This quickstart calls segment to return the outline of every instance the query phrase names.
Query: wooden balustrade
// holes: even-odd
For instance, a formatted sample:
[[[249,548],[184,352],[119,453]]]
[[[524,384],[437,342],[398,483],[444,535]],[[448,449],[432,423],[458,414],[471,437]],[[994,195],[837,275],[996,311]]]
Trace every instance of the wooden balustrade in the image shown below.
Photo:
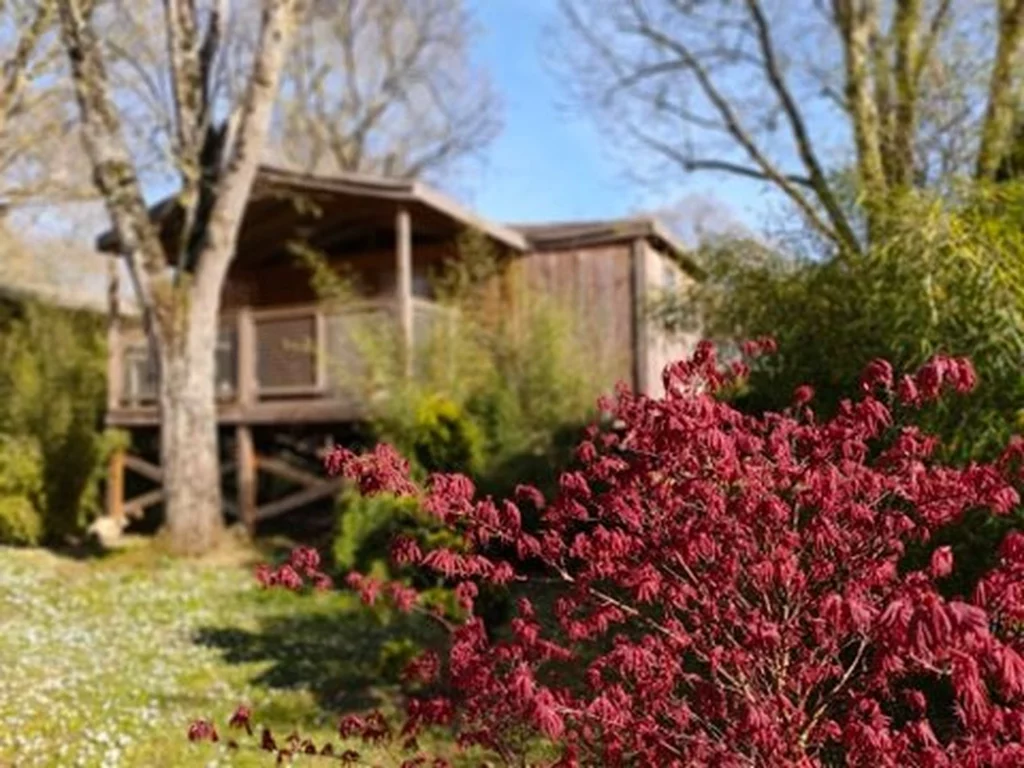
[[[244,307],[223,314],[216,361],[217,395],[222,406],[246,407],[261,403],[325,399],[338,396],[338,390],[346,384],[339,372],[359,371],[362,364],[363,342],[370,340],[369,333],[379,334],[373,338],[387,338],[377,332],[394,328],[396,312],[412,326],[413,345],[430,335],[440,322],[452,322],[452,311],[425,299],[415,298],[399,313],[390,300],[367,300],[336,306],[321,303],[265,308]],[[142,329],[121,324],[110,337],[110,410],[155,408],[157,395],[157,364]]]

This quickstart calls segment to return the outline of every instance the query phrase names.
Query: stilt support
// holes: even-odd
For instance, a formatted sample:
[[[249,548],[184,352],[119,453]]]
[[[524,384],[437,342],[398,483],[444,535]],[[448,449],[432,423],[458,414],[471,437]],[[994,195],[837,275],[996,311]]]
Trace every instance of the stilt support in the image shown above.
[[[239,425],[236,429],[236,447],[238,508],[239,516],[249,532],[250,536],[254,533],[256,520],[257,500],[257,466],[252,429],[247,425]]]

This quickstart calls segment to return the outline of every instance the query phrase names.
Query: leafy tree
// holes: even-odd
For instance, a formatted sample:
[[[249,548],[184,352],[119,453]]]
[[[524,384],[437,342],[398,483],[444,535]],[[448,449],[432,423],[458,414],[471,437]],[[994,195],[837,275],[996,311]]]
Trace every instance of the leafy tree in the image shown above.
[[[937,403],[922,412],[922,424],[943,437],[944,455],[957,459],[990,456],[1023,426],[1024,382],[1018,373],[1024,349],[1024,233],[1019,224],[1024,207],[1024,187],[1016,183],[979,187],[972,184],[955,203],[922,196],[906,201],[900,216],[890,216],[889,238],[857,258],[816,260],[799,258],[754,239],[724,239],[707,245],[702,259],[710,278],[686,296],[661,296],[655,310],[669,327],[681,325],[700,315],[706,335],[723,340],[773,335],[780,352],[754,366],[739,403],[745,410],[779,409],[787,405],[796,386],[806,383],[814,388],[818,407],[832,414],[842,400],[856,393],[856,371],[878,356],[902,367],[916,367],[935,354],[970,355],[977,363],[980,384],[974,394],[953,404]]]

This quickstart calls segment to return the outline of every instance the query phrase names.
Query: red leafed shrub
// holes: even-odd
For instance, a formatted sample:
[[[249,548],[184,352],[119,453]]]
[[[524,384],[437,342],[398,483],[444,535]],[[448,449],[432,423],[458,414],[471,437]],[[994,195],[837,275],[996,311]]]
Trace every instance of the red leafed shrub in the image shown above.
[[[424,657],[408,673],[418,681],[439,675],[441,696],[411,698],[402,738],[429,724],[455,727],[462,742],[481,745],[512,761],[525,733],[550,738],[561,750],[559,765],[730,766],[1022,766],[1024,757],[1024,535],[1012,533],[1003,541],[997,566],[982,577],[974,593],[947,600],[937,587],[957,566],[948,547],[938,548],[921,571],[900,568],[905,550],[972,509],[1005,514],[1017,505],[1022,445],[1015,442],[995,465],[943,466],[930,459],[935,442],[901,421],[921,403],[974,386],[974,371],[966,360],[936,358],[912,376],[898,377],[884,360],[867,367],[859,400],[844,403],[835,418],[819,422],[808,406],[814,392],[800,389],[789,412],[745,416],[714,396],[733,374],[720,370],[712,346],[665,370],[667,395],[659,400],[622,391],[606,407],[610,428],[593,428],[578,449],[578,469],[562,475],[558,497],[545,501],[533,488],[521,487],[513,500],[477,499],[471,481],[458,475],[434,475],[423,490],[412,487],[399,456],[384,448],[362,458],[339,449],[328,465],[372,490],[420,494],[423,507],[463,537],[463,547],[431,550],[407,539],[395,544],[396,557],[450,578],[462,605],[471,609],[478,585],[516,583],[519,594],[531,594],[525,580],[541,572],[557,586],[550,616],[522,597],[508,634],[493,639],[474,615],[453,626],[447,658]],[[417,600],[407,589],[354,576],[349,581],[369,601],[388,596],[413,609]],[[278,584],[312,578],[307,555]],[[520,522],[525,511],[539,515],[539,527],[528,533]]]

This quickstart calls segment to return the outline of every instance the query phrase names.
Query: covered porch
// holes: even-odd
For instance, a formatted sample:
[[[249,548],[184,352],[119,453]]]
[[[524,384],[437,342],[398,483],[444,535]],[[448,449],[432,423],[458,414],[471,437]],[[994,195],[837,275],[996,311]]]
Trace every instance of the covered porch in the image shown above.
[[[222,462],[222,472],[237,473],[237,498],[232,503],[247,527],[334,493],[337,489],[309,471],[274,456],[256,454],[252,429],[353,423],[366,416],[369,393],[358,387],[358,373],[364,364],[359,340],[367,334],[392,334],[405,375],[415,377],[424,343],[439,327],[452,327],[453,314],[432,300],[428,270],[457,254],[453,243],[468,228],[482,233],[505,252],[525,252],[527,243],[519,233],[478,219],[453,202],[416,182],[347,175],[320,177],[267,167],[261,169],[239,235],[236,256],[223,289],[220,333],[215,355],[219,427],[233,430],[234,462]],[[113,306],[109,337],[107,424],[130,430],[159,428],[158,369],[138,319],[122,318]],[[162,501],[160,465],[122,452],[111,458],[108,513],[123,522]],[[360,279],[359,299],[326,303],[315,294],[308,271],[298,266],[291,247],[297,242],[323,255],[331,269],[353,269]],[[302,487],[291,495],[258,505],[255,492],[257,475],[262,472],[289,479]],[[172,199],[154,207],[152,214],[168,244],[180,226],[180,215]],[[126,470],[146,478],[159,486],[137,498],[125,499],[124,480]],[[108,234],[99,239],[101,249],[118,252],[117,239]]]

